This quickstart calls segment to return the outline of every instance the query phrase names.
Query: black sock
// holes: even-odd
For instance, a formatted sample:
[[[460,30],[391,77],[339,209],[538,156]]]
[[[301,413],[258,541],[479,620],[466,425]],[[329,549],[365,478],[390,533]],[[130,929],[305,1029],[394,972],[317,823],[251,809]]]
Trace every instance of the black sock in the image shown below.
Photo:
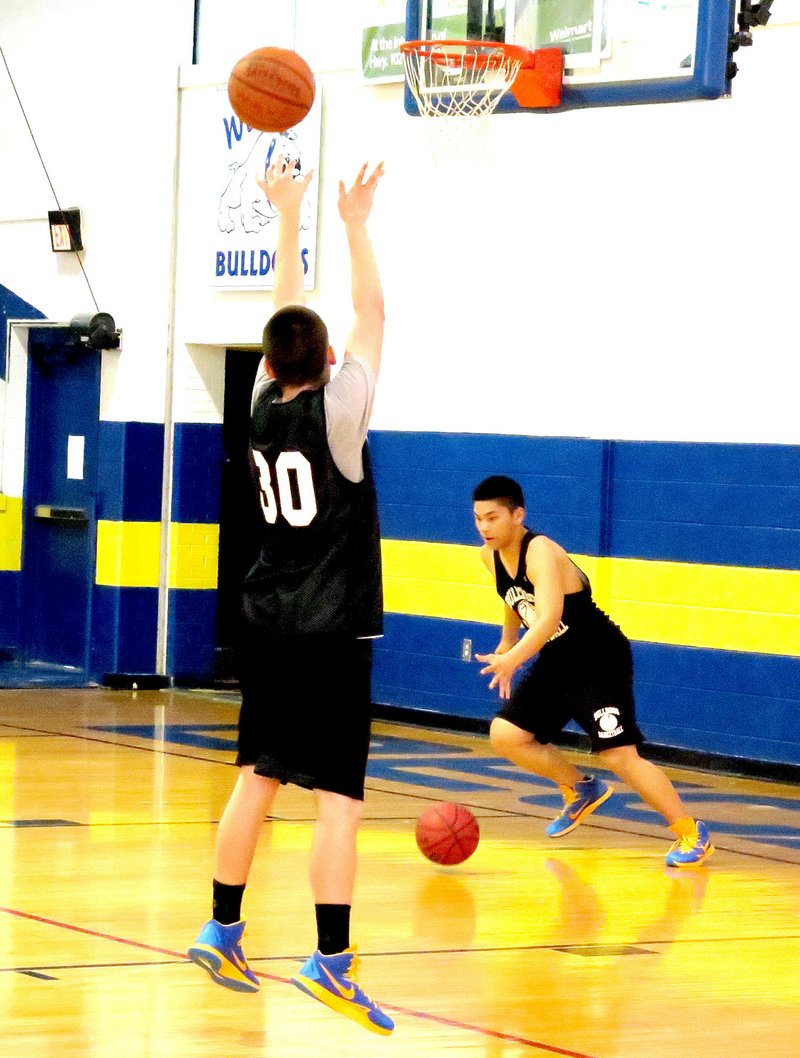
[[[351,906],[346,904],[316,904],[315,908],[318,936],[318,950],[323,954],[335,954],[343,951],[350,946],[349,930]]]
[[[241,920],[241,906],[245,885],[229,885],[213,880],[213,919],[222,924],[231,924]]]

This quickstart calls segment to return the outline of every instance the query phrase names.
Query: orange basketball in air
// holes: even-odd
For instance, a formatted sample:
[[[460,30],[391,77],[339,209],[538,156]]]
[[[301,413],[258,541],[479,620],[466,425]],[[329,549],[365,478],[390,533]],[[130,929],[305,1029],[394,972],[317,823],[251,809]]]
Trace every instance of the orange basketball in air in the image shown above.
[[[228,96],[235,114],[244,123],[259,131],[270,132],[284,132],[297,124],[306,116],[314,102],[316,87],[313,73],[305,60],[293,50],[276,47],[263,47],[250,52],[234,65],[228,81]]]

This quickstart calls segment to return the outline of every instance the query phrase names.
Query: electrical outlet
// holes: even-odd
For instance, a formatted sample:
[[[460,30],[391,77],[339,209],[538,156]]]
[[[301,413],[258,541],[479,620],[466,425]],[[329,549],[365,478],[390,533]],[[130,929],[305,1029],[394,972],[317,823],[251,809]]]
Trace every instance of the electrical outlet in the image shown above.
[[[468,638],[464,638],[462,641],[461,650],[461,660],[467,662],[471,661],[472,657],[472,640]]]

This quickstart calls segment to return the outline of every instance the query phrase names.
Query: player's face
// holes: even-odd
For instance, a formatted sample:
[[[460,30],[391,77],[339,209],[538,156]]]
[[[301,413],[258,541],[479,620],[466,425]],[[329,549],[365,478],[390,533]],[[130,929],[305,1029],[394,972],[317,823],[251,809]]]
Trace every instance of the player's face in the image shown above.
[[[524,508],[516,508],[513,512],[506,506],[495,500],[486,500],[474,502],[474,515],[476,528],[486,544],[493,550],[501,550],[513,543],[524,518]]]

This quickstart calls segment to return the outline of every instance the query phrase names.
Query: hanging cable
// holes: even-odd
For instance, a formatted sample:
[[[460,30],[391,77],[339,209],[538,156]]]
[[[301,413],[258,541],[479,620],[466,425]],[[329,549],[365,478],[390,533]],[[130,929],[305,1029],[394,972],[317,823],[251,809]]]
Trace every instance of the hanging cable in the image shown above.
[[[1,45],[0,46],[0,56],[7,72],[12,89],[15,95],[35,149],[54,198],[57,207],[60,212],[62,207],[32,129]],[[80,253],[76,251],[75,254],[88,289],[96,310],[99,312],[99,307],[87,275]]]

